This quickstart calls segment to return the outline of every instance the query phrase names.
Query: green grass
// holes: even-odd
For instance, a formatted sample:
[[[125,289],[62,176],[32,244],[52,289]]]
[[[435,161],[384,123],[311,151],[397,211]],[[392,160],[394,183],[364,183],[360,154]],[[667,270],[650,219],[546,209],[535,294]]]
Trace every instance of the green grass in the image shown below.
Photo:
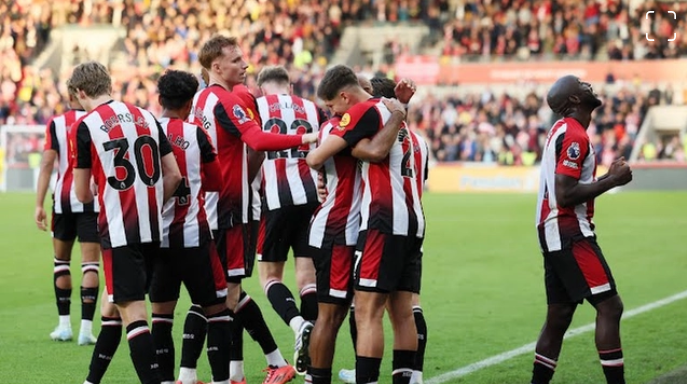
[[[425,378],[430,378],[534,341],[538,334],[545,312],[542,259],[538,249],[534,221],[535,195],[447,195],[427,194],[425,200],[428,227],[425,253],[422,303],[427,320],[429,337],[425,366]],[[52,255],[49,234],[38,231],[33,223],[33,196],[26,194],[0,194],[0,293],[0,383],[82,383],[86,375],[92,347],[79,347],[74,343],[54,343],[47,336],[57,322],[52,285]],[[614,272],[626,309],[635,308],[685,290],[687,265],[684,229],[687,222],[687,193],[622,193],[598,198],[596,220],[600,244]],[[644,384],[685,364],[687,307],[684,302],[678,302],[624,321],[622,329],[628,383]],[[553,383],[585,384],[605,382],[594,346],[591,332],[566,341]],[[530,377],[532,356],[528,354],[458,379],[454,383],[489,384],[527,383]],[[246,289],[260,305],[286,358],[292,360],[293,332],[278,318],[265,298],[256,278],[245,283]],[[103,383],[137,383],[124,339]],[[265,376],[260,371],[266,366],[258,346],[246,335],[246,370],[249,384],[259,384]],[[352,368],[354,360],[347,324],[343,326],[337,347],[334,375],[341,368]],[[579,308],[572,327],[593,322],[593,309],[586,304]],[[188,301],[185,296],[176,313],[175,333],[178,341]],[[380,383],[390,383],[391,349],[387,348]],[[78,332],[80,309],[75,291],[72,308],[73,329]],[[202,356],[199,370],[201,379],[210,378],[206,358]],[[293,274],[289,269],[287,281],[293,287]],[[77,287],[80,279],[76,274],[74,283]],[[73,266],[80,262],[76,253]],[[660,382],[679,383],[679,379]],[[392,340],[387,332],[387,346]]]

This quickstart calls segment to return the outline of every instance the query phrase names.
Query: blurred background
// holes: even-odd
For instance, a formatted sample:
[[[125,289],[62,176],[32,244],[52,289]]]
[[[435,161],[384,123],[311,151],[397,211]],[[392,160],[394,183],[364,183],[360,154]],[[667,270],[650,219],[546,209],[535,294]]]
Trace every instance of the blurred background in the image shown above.
[[[91,58],[107,64],[114,77],[114,97],[160,113],[155,96],[155,79],[168,66],[200,73],[196,50],[215,32],[238,36],[251,69],[247,85],[255,93],[255,77],[263,65],[282,64],[290,70],[296,94],[313,99],[318,82],[329,64],[348,64],[367,76],[410,77],[420,85],[409,112],[409,125],[430,140],[433,162],[439,169],[428,185],[438,191],[489,190],[534,190],[537,186],[535,170],[547,131],[555,119],[545,102],[546,88],[559,76],[572,73],[592,83],[606,104],[596,112],[590,130],[598,164],[604,166],[620,155],[651,169],[680,168],[685,162],[687,111],[687,2],[596,0],[273,0],[88,0],[18,1],[0,3],[0,135],[2,139],[2,186],[7,190],[28,188],[42,148],[44,125],[54,114],[65,112],[66,80],[74,65]]]

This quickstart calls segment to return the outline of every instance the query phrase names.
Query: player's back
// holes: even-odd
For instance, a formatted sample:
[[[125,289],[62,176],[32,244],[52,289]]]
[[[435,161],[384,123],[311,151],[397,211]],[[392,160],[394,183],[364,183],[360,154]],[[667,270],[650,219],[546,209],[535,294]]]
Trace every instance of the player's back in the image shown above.
[[[267,152],[262,168],[264,179],[263,188],[265,201],[268,211],[288,206],[297,205],[314,204],[318,203],[316,187],[317,173],[308,167],[305,158],[310,150],[314,149],[314,144],[305,144],[299,147],[288,150]],[[293,135],[317,132],[319,127],[325,120],[324,114],[313,102],[293,95],[275,94],[261,97],[257,99],[257,108],[259,112],[263,130],[267,132]]]
[[[201,247],[210,237],[210,230],[205,210],[205,195],[202,184],[202,168],[204,160],[208,153],[214,154],[214,150],[207,133],[199,126],[176,119],[162,118],[160,124],[171,145],[182,176],[182,180],[173,197],[163,207],[163,235],[161,243],[161,247],[182,248]]]
[[[100,204],[99,231],[104,248],[114,248],[132,244],[156,242],[160,240],[162,220],[161,211],[163,200],[163,183],[161,165],[161,156],[169,152],[169,147],[161,147],[164,137],[157,121],[149,111],[118,101],[111,101],[97,107],[82,118],[76,134],[79,148],[77,163],[81,164],[90,163],[94,178],[98,187],[98,196]],[[91,155],[80,149],[89,144],[93,154],[89,161],[81,157]],[[164,146],[169,144],[164,139]]]
[[[198,124],[204,128],[212,140],[212,142],[217,148],[218,140],[218,125],[217,120],[214,115],[214,110],[218,103],[221,94],[227,90],[216,84],[207,87],[197,93],[194,97],[192,109],[189,119],[189,123]],[[218,214],[219,192],[205,192],[205,205],[207,217],[211,230],[218,230]],[[228,227],[231,223],[231,217],[222,219],[226,221],[222,224]]]
[[[414,167],[416,175],[420,175],[416,179],[418,186],[419,197],[422,198],[422,196],[428,176],[429,149],[428,144],[422,136],[410,130],[409,132],[413,141],[413,150],[415,159],[415,163]]]
[[[75,110],[70,110],[63,114],[53,117],[48,124],[46,135],[45,150],[51,149],[56,151],[58,155],[58,172],[56,182],[54,188],[54,213],[58,214],[69,213],[94,212],[98,212],[98,205],[97,201],[86,204],[81,203],[77,198],[74,187],[73,171],[70,160],[68,144],[70,132],[73,124],[87,113],[82,110]]]
[[[362,162],[361,173],[363,181],[363,198],[361,212],[361,230],[372,228],[378,229],[383,232],[397,235],[423,237],[425,224],[419,190],[422,185],[421,175],[416,170],[413,141],[404,121],[398,133],[398,138],[392,146],[386,159],[376,163]],[[382,129],[392,114],[379,99],[371,99],[354,107],[358,112],[351,113],[369,113],[370,108],[379,114],[377,132]]]
[[[326,198],[318,208],[313,216],[311,224],[309,242],[311,246],[320,247],[331,246],[331,243],[347,245],[356,245],[360,223],[360,210],[362,198],[362,181],[358,165],[359,161],[351,155],[349,147],[343,151],[326,160],[323,167],[326,188],[328,193]],[[319,132],[319,142],[322,143],[339,124],[339,118],[335,117],[323,124]]]
[[[576,235],[593,236],[594,225],[592,219],[594,211],[594,199],[590,200],[572,207],[560,207],[556,200],[556,174],[561,174],[578,179],[580,184],[588,184],[594,181],[596,172],[596,166],[593,149],[585,129],[575,120],[571,118],[566,118],[556,122],[550,131],[543,151],[540,169],[540,184],[536,216],[536,222],[541,242],[549,244],[545,247],[551,251],[561,249],[561,238]]]

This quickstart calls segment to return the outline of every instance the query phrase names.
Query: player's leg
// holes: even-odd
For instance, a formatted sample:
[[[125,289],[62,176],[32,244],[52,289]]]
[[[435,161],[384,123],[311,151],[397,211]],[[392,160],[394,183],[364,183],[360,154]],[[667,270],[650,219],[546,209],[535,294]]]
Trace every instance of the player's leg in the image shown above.
[[[197,363],[200,357],[205,341],[207,330],[207,319],[201,305],[192,304],[187,313],[184,322],[179,374],[179,381],[186,382],[192,382],[197,379]]]
[[[384,276],[394,277],[385,283],[384,279],[378,284],[382,287],[391,290],[387,303],[388,312],[394,332],[394,344],[392,368],[393,384],[408,384],[412,378],[418,346],[418,335],[413,306],[413,296],[418,295],[420,290],[422,257],[421,246],[421,240],[413,237],[392,236],[392,244],[387,244],[388,251],[383,254],[382,264],[387,264],[389,258],[383,258],[390,254],[397,259],[396,263],[401,268],[387,267],[384,271]]]
[[[97,232],[97,213],[81,213],[77,215],[77,231],[81,248],[82,262],[81,300],[82,308],[82,317],[80,330],[78,340],[79,345],[95,344],[96,340],[92,333],[92,323],[96,306],[99,288],[99,271],[100,249],[100,241]]]
[[[348,318],[349,324],[349,333],[352,343],[354,353],[356,352],[357,338],[357,329],[355,311],[355,306],[353,303],[350,305]],[[341,381],[347,384],[356,384],[356,373],[355,369],[340,369],[338,376]]]
[[[290,207],[264,212],[258,239],[260,252],[258,256],[260,281],[265,293],[273,308],[286,324],[292,328],[295,335],[299,334],[305,322],[302,316],[291,291],[283,282],[283,273],[291,242],[291,237],[294,232],[293,228],[299,223],[294,222],[296,211]]]
[[[231,323],[235,316],[233,312],[226,307],[226,299],[228,292],[225,272],[213,241],[207,243],[201,247],[185,250],[186,254],[184,267],[181,273],[185,285],[193,302],[201,305],[208,321],[207,330],[207,353],[212,373],[213,384],[229,384],[230,374]],[[188,384],[181,379],[182,384]]]
[[[388,291],[384,291],[377,287],[380,282],[380,270],[387,240],[387,236],[375,230],[362,231],[358,239],[358,245],[355,255],[355,291],[354,296],[356,324],[358,333],[356,347],[356,382],[362,384],[378,382],[380,368],[384,349],[383,318]]]
[[[293,236],[290,236],[295,262],[296,280],[300,295],[301,304],[300,311],[302,317],[307,321],[314,323],[318,317],[318,305],[316,285],[316,272],[313,260],[313,255],[314,249],[309,246],[309,228],[311,219],[318,205],[296,206],[298,212],[296,216],[300,222],[293,229]]]
[[[531,384],[548,384],[553,377],[562,346],[564,336],[572,321],[578,302],[567,292],[565,280],[574,280],[575,276],[570,272],[572,262],[574,266],[574,259],[571,253],[567,251],[560,251],[549,253],[544,253],[545,285],[548,305],[546,318],[536,345]]]
[[[413,312],[417,334],[418,345],[417,346],[417,351],[413,368],[413,376],[411,379],[411,384],[423,384],[423,374],[424,360],[428,336],[428,330],[420,300],[420,294],[413,294],[412,299]]]
[[[174,311],[180,294],[181,280],[180,271],[183,267],[183,255],[180,251],[167,248],[160,248],[160,256],[155,260],[149,292],[149,298],[151,302],[152,316],[152,338],[161,379],[163,384],[174,383],[175,349],[172,333],[174,317]]]
[[[318,318],[311,335],[308,354],[310,362],[307,371],[306,381],[315,384],[330,384],[332,377],[332,368],[337,334],[346,316],[352,296],[351,281],[354,247],[335,245],[331,248],[318,249],[313,254],[317,267],[317,294],[319,303]]]
[[[70,318],[70,310],[72,287],[72,282],[70,270],[71,253],[76,235],[76,225],[72,215],[55,214],[53,211],[52,223],[54,258],[54,289],[59,319],[58,325],[50,335],[51,339],[59,341],[67,341],[73,339]]]
[[[229,308],[235,303],[234,312],[237,318],[252,338],[258,342],[265,355],[268,365],[268,373],[264,384],[282,384],[292,379],[296,372],[284,359],[266,323],[259,307],[241,287],[240,280],[251,275],[253,259],[252,255],[248,255],[248,246],[247,229],[245,225],[239,224],[227,231],[227,242],[228,247],[227,260],[229,295],[234,297],[226,303]],[[237,288],[240,292],[238,302],[234,299]],[[237,352],[233,346],[232,355]],[[232,362],[236,361],[232,356]],[[232,337],[236,334],[232,332]]]
[[[623,303],[617,292],[615,283],[610,269],[601,250],[594,239],[588,238],[584,241],[576,242],[573,246],[573,252],[590,287],[592,295],[586,299],[596,308],[597,314],[596,318],[595,341],[601,364],[608,384],[625,384],[624,363],[620,332],[620,323],[623,311]]]
[[[152,337],[148,325],[145,299],[152,261],[156,258],[158,250],[158,244],[138,244],[103,251],[103,260],[108,288],[108,292],[112,292],[111,301],[115,303],[120,314],[127,333],[127,338],[130,350],[130,355],[140,381],[144,384],[161,382],[157,367]],[[107,281],[108,271],[112,272],[108,283]]]
[[[102,293],[101,304],[101,327],[92,355],[87,378],[84,384],[99,384],[104,376],[117,350],[121,340],[122,328],[122,321],[115,305],[108,300],[108,292],[105,288]]]

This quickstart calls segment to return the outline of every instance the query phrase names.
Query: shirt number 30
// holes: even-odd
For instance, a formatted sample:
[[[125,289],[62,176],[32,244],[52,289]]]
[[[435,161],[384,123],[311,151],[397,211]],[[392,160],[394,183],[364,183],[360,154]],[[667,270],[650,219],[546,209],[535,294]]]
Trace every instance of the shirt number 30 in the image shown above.
[[[137,174],[141,182],[149,186],[153,186],[160,179],[161,173],[160,161],[158,145],[151,136],[144,135],[137,138],[134,144],[134,154],[136,169],[127,155],[130,146],[129,141],[125,138],[116,139],[103,143],[104,151],[114,151],[114,162],[115,174],[108,177],[108,182],[110,186],[116,190],[126,190],[134,184]]]

